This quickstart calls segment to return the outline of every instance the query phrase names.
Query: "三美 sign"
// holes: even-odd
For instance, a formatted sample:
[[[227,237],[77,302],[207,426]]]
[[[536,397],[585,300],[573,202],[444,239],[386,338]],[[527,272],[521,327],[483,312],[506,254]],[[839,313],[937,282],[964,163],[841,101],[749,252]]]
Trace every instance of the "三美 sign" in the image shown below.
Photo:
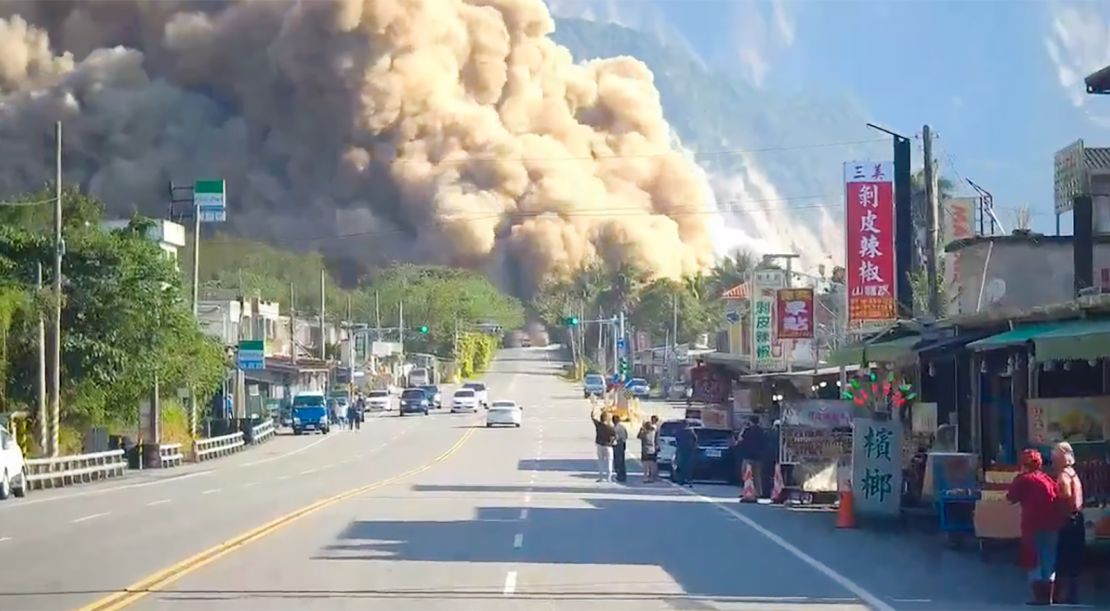
[[[265,351],[264,340],[241,340],[239,344],[237,360],[238,368],[242,370],[260,370],[265,369]]]
[[[894,320],[896,316],[895,298],[896,290],[896,269],[894,238],[893,164],[889,162],[858,161],[844,164],[847,280],[849,324],[858,326]]]
[[[196,213],[201,223],[226,222],[226,186],[224,180],[198,180],[194,182],[193,199]]]
[[[810,288],[784,288],[777,291],[777,331],[776,335],[778,339],[801,339],[814,338],[814,291]]]
[[[857,417],[853,422],[852,465],[852,478],[851,482],[856,512],[861,515],[891,517],[899,515],[902,489],[902,462],[903,430],[898,420],[877,420]]]
[[[775,336],[776,324],[776,310],[777,290],[786,287],[786,277],[783,269],[762,269],[754,272],[752,297],[753,301],[752,332],[752,369],[757,370],[775,370],[784,368],[784,361],[780,344]]]

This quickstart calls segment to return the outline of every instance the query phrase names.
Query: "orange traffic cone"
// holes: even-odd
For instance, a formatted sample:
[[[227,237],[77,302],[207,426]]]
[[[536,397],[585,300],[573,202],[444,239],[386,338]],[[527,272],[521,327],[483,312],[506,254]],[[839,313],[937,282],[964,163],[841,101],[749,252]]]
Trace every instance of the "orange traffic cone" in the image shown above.
[[[854,502],[852,490],[841,491],[837,519],[837,528],[852,529],[857,527],[854,511]]]
[[[743,488],[740,497],[740,502],[750,503],[754,503],[758,502],[757,494],[755,489],[753,471],[750,462],[744,462],[744,469],[742,477],[743,481]]]
[[[771,497],[772,502],[777,503],[782,502],[785,490],[785,486],[780,464],[776,463],[774,470],[774,476]]]

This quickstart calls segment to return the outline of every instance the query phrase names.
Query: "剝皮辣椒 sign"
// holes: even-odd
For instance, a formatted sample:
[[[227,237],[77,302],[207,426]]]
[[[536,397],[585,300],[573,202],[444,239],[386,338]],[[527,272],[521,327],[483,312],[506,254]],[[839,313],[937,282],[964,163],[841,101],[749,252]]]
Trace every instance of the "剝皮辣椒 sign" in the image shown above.
[[[846,245],[848,308],[849,322],[860,323],[892,320],[896,318],[895,298],[896,272],[894,244],[893,168],[890,162],[859,161],[844,164]]]

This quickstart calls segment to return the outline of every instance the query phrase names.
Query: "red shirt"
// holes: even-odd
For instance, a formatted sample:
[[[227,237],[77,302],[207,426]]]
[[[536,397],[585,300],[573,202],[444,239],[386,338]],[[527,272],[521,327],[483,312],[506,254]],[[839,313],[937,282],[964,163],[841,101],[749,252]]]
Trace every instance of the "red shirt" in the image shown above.
[[[1012,482],[1007,493],[1007,499],[1011,502],[1020,503],[1022,511],[1021,522],[1021,530],[1023,535],[1057,530],[1061,524],[1061,514],[1057,501],[1058,491],[1056,481],[1041,470],[1033,472],[1027,472],[1017,475]]]

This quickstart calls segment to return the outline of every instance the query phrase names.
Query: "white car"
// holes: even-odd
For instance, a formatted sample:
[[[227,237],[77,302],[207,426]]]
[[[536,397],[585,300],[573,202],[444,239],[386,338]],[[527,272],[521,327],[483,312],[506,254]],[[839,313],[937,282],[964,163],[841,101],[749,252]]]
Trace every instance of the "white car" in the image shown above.
[[[22,451],[15,439],[4,427],[0,426],[0,500],[6,499],[13,494],[17,497],[22,497],[26,495],[28,488],[24,458]]]
[[[366,397],[366,405],[368,410],[375,411],[391,410],[394,404],[394,397],[390,390],[370,390]]]
[[[492,403],[487,413],[486,424],[487,428],[497,425],[503,425],[520,427],[522,423],[522,408],[513,401],[509,401],[499,400]]]
[[[702,426],[702,422],[699,420],[669,420],[662,423],[659,430],[659,445],[657,457],[657,465],[662,470],[672,470],[673,464],[677,448],[677,434],[679,430],[688,426],[691,428],[698,428]]]
[[[633,396],[639,398],[647,398],[650,393],[650,387],[646,380],[639,378],[632,378],[626,385],[626,387]]]
[[[479,405],[489,407],[488,392],[486,385],[480,382],[468,382],[462,386],[462,388],[473,390],[478,401]]]
[[[451,413],[472,412],[477,412],[479,404],[478,396],[474,390],[469,388],[460,388],[453,394],[452,398]]]

